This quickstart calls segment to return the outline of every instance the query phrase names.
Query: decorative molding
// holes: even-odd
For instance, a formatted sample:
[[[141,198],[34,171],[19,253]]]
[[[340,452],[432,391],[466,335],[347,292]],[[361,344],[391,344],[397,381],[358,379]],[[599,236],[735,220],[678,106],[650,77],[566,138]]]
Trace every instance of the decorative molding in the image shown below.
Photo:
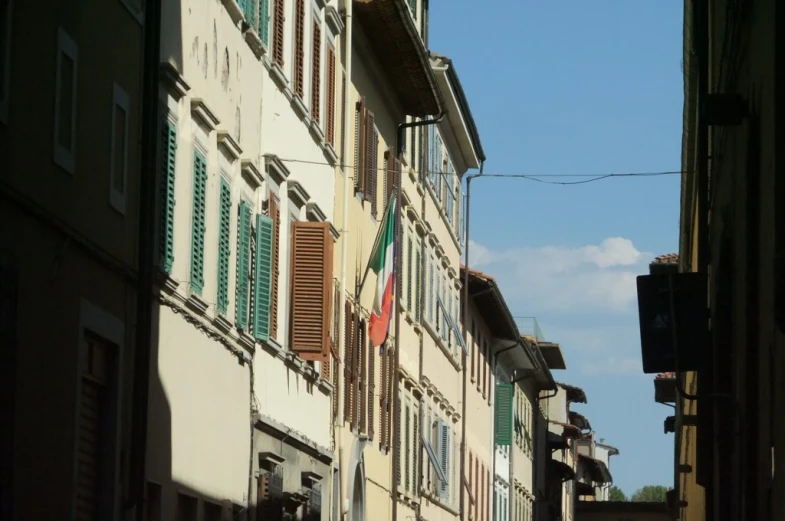
[[[310,123],[309,112],[303,100],[300,95],[295,93],[292,97],[291,104],[293,108],[298,115],[307,125]]]
[[[334,241],[337,241],[340,237],[340,231],[331,223],[329,223],[329,228],[330,232],[333,237]]]
[[[171,93],[176,95],[177,100],[185,96],[190,89],[190,87],[184,78],[174,66],[174,65],[168,62],[164,62],[160,64],[161,80]]]
[[[200,314],[205,314],[209,306],[209,304],[199,295],[193,292],[190,292],[186,301],[186,305],[196,312]]]
[[[276,154],[264,154],[263,156],[268,176],[272,177],[275,182],[280,185],[287,180],[290,174],[289,170]]]
[[[334,35],[338,35],[342,33],[345,27],[345,25],[342,20],[340,14],[334,6],[331,5],[326,7],[324,15],[327,25]]]
[[[320,145],[324,143],[325,137],[323,130],[321,129],[320,122],[315,119],[310,119],[309,129],[311,133],[314,138]]]
[[[255,30],[249,28],[244,34],[246,42],[258,59],[264,54],[266,50],[260,38],[257,34]]]
[[[217,328],[219,328],[222,332],[227,333],[231,332],[232,327],[232,323],[223,315],[218,314],[220,315],[216,315],[213,321]]]
[[[242,154],[242,150],[238,144],[227,130],[223,129],[219,129],[217,132],[217,143],[220,150],[225,151],[232,161],[239,160]]]
[[[289,86],[289,82],[281,68],[277,63],[273,62],[269,62],[269,71],[272,78],[278,86],[284,93],[288,99],[291,99],[293,96],[292,92]]]
[[[238,340],[239,344],[248,350],[252,352],[255,348],[255,339],[249,334],[245,331],[240,331]]]
[[[253,422],[256,428],[266,433],[272,437],[282,440],[286,439],[286,443],[297,448],[298,445],[310,452],[321,461],[329,465],[335,458],[333,453],[328,449],[323,447],[311,440],[301,433],[293,430],[273,418],[261,413],[256,413],[253,417]]]
[[[336,152],[332,145],[329,142],[325,141],[322,144],[323,152],[331,166],[333,167],[337,166],[338,161],[338,157]]]
[[[292,180],[287,180],[287,191],[290,202],[291,200],[298,208],[302,208],[311,197],[298,181]]]
[[[408,174],[411,181],[416,185],[418,184],[417,175],[416,171],[412,168],[408,168]]]
[[[401,188],[402,202],[402,206],[404,207],[413,205],[412,204],[412,200],[410,196],[408,194],[405,188]]]
[[[319,380],[317,384],[320,390],[324,393],[329,395],[333,393],[335,389],[333,385],[327,380],[323,379],[319,379]]]
[[[210,109],[202,98],[191,98],[191,113],[203,122],[204,126],[208,128],[211,131],[216,130],[217,126],[219,125],[220,121]]]
[[[240,26],[240,25],[244,18],[244,14],[237,2],[234,0],[223,0],[222,2],[228,13],[233,22],[236,26]]]
[[[317,203],[312,201],[306,203],[306,217],[309,221],[316,222],[322,222],[326,221],[326,216]]]
[[[248,182],[251,184],[253,189],[256,189],[261,187],[264,181],[263,177],[261,173],[253,162],[249,159],[243,159],[241,162],[241,172],[243,176],[247,178]]]
[[[426,228],[424,222],[418,217],[418,219],[414,222],[415,228],[416,231],[421,238],[425,236],[426,234]]]

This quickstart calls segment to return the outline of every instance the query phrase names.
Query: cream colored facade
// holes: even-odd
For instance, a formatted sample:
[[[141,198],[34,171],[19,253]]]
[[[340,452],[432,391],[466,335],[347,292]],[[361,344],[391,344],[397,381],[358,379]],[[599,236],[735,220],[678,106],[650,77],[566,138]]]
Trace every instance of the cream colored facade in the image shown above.
[[[565,427],[570,425],[568,413],[567,392],[563,387],[559,387],[558,392],[553,396],[546,400],[546,416],[548,423],[549,432],[559,435],[566,435],[569,428],[565,429]],[[564,521],[568,521],[574,519],[574,506],[577,499],[574,480],[566,481],[562,486],[561,503],[561,510]],[[566,450],[554,452],[551,456],[551,458],[565,464],[574,471],[576,467],[575,453],[572,448]]]
[[[152,373],[147,463],[151,516],[205,519],[227,510],[237,519],[263,515],[274,521],[287,508],[308,519],[327,518],[332,480],[333,449],[331,423],[332,395],[330,346],[335,335],[333,254],[339,233],[330,222],[334,216],[333,142],[335,138],[335,42],[344,27],[333,5],[299,0],[273,0],[255,3],[229,0],[191,7],[181,2],[164,2],[162,19],[161,156],[158,250],[160,281],[155,315],[157,336]]]
[[[115,519],[122,514],[129,483],[130,413],[131,366],[134,342],[139,163],[136,145],[140,136],[142,48],[143,35],[139,5],[131,1],[44,2],[37,4],[13,0],[0,3],[0,149],[3,155],[0,189],[0,326],[0,483],[0,519],[63,519],[86,518]],[[87,14],[110,23],[94,24],[83,22]],[[90,435],[98,424],[105,427],[101,439]],[[103,484],[102,494],[97,493],[95,483]],[[102,59],[110,47],[112,60]],[[124,46],[112,47],[119,37]]]

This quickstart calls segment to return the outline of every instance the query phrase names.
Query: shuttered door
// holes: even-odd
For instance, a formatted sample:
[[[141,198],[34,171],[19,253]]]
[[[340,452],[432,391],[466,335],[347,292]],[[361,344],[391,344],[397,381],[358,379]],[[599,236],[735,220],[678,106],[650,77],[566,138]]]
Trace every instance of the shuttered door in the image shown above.
[[[78,521],[96,521],[102,518],[100,509],[102,487],[106,482],[102,466],[102,452],[108,441],[102,427],[106,421],[106,414],[108,365],[107,360],[108,350],[106,344],[85,332],[82,349],[82,359],[83,373],[81,387],[79,409],[79,430],[77,464],[77,487],[76,516]]]

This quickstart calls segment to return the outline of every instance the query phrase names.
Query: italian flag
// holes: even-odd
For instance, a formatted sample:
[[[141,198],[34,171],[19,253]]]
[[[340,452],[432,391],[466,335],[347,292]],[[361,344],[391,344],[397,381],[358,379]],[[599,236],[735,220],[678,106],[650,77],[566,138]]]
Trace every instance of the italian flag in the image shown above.
[[[391,320],[394,301],[395,261],[395,226],[396,204],[395,198],[391,197],[386,214],[381,226],[379,238],[374,249],[371,254],[369,268],[377,277],[376,289],[373,306],[369,323],[369,337],[372,348],[383,344],[387,337]]]

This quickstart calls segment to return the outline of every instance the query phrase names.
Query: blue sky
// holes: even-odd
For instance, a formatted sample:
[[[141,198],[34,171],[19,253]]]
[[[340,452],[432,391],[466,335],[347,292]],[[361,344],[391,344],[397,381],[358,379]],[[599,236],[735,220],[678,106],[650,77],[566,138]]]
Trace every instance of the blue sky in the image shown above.
[[[453,58],[473,111],[487,155],[486,173],[581,174],[670,171],[679,169],[682,107],[682,2],[612,0],[545,2],[506,0],[483,1],[431,1],[431,49]],[[522,179],[490,179],[473,182],[471,234],[474,266],[498,277],[513,315],[536,316],[547,338],[561,344],[569,370],[553,372],[557,380],[583,387],[590,403],[573,407],[588,416],[598,436],[621,450],[610,464],[615,483],[629,494],[645,484],[673,484],[673,435],[663,434],[663,420],[673,409],[654,403],[652,376],[641,373],[635,278],[656,255],[677,251],[678,230],[679,176],[617,178],[576,186],[548,185]]]

